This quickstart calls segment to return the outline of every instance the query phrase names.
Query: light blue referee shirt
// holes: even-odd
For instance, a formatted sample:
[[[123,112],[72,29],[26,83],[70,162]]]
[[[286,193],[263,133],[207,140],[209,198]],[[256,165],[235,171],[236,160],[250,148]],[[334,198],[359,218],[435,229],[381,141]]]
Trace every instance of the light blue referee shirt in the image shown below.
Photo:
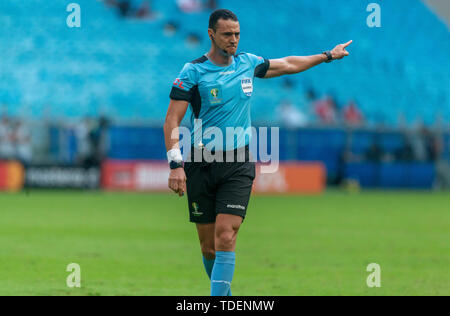
[[[185,65],[178,77],[174,82],[170,96],[171,99],[189,101],[192,111],[191,121],[193,128],[191,134],[192,145],[199,148],[199,144],[205,144],[208,149],[208,143],[212,141],[217,142],[213,127],[219,128],[223,136],[222,148],[215,148],[215,150],[231,150],[246,146],[250,143],[251,133],[250,102],[253,92],[253,82],[255,77],[264,78],[270,65],[267,59],[248,53],[241,53],[233,57],[230,65],[225,67],[218,66],[208,59],[205,55]],[[234,128],[234,134],[227,133],[227,128]],[[198,133],[201,127],[203,133]]]

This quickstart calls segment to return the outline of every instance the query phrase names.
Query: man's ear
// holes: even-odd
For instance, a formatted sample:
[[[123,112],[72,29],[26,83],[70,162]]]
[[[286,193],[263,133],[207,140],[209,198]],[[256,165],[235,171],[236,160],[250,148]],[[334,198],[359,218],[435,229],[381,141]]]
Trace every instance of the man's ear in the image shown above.
[[[214,34],[214,30],[210,28],[208,30],[208,34],[210,39],[213,40],[212,35]]]

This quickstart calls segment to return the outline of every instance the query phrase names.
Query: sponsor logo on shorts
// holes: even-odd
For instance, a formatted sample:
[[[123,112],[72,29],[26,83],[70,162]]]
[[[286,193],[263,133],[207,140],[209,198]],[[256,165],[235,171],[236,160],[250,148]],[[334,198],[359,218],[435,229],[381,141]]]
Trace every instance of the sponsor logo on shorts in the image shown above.
[[[201,212],[199,212],[199,206],[195,201],[194,203],[193,201],[192,206],[194,210],[192,213],[192,215],[196,216],[200,216],[204,214]]]
[[[245,207],[241,205],[232,205],[228,204],[227,207],[227,208],[238,209],[245,210]]]

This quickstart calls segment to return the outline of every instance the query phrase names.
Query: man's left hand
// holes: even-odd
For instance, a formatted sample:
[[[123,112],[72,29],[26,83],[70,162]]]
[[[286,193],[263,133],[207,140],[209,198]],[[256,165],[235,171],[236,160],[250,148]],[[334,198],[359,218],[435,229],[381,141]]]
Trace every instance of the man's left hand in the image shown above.
[[[353,42],[352,40],[344,44],[337,45],[331,52],[331,53],[333,60],[340,59],[341,59],[349,55],[349,52],[345,49]]]

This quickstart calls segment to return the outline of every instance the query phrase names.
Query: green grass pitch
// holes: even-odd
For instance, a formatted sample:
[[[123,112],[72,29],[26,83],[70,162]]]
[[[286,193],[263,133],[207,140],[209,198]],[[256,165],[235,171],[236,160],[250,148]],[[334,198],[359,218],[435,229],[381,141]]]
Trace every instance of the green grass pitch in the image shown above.
[[[234,295],[252,296],[305,295],[450,295],[450,196],[443,193],[415,192],[365,192],[352,194],[333,190],[320,196],[253,196],[237,242],[237,263],[232,289]],[[28,194],[0,194],[0,295],[209,295],[209,282],[203,269],[200,250],[194,225],[188,222],[186,198],[162,194],[102,193],[32,191]],[[67,288],[66,283],[67,273],[66,268],[69,263],[78,263],[81,267],[81,288]],[[365,282],[369,274],[366,269],[369,263],[378,263],[381,268],[381,288],[369,288]]]

